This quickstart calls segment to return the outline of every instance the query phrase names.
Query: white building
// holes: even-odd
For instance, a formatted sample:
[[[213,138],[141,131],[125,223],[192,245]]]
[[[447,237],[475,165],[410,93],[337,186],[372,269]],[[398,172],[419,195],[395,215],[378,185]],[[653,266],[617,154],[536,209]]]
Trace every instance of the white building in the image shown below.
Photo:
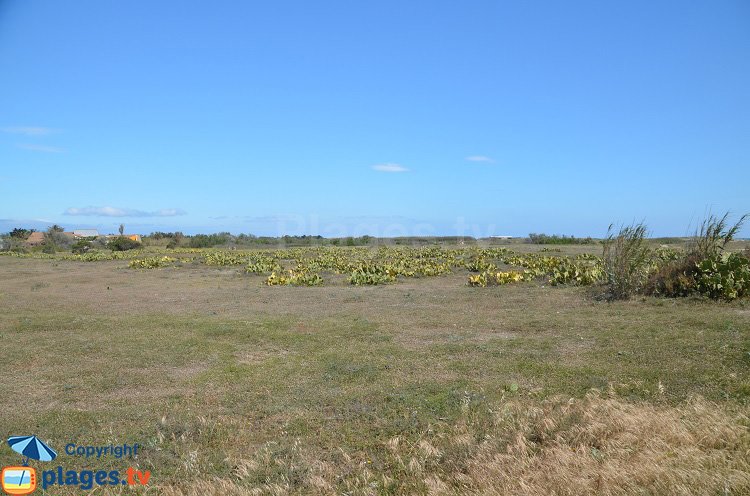
[[[95,229],[80,229],[78,230],[73,230],[73,236],[77,238],[99,237],[99,232]]]

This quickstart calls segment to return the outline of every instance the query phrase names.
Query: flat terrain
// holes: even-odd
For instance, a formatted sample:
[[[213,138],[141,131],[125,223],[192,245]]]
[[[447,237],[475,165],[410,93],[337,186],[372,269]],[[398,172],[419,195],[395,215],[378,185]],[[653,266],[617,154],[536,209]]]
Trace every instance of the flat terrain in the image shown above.
[[[66,444],[102,445],[139,442],[144,448],[136,460],[88,460],[62,455],[57,459],[65,468],[125,468],[128,464],[153,471],[148,494],[249,494],[253,493],[440,494],[749,494],[750,486],[748,421],[750,393],[750,306],[747,302],[721,303],[698,300],[644,299],[614,303],[594,301],[591,289],[526,283],[486,288],[466,287],[467,272],[404,280],[385,286],[353,287],[338,279],[321,287],[266,287],[262,276],[246,275],[240,268],[188,266],[146,270],[128,269],[126,261],[80,262],[0,257],[0,434],[36,434],[61,452]],[[20,458],[5,446],[0,447],[0,466],[18,464]]]

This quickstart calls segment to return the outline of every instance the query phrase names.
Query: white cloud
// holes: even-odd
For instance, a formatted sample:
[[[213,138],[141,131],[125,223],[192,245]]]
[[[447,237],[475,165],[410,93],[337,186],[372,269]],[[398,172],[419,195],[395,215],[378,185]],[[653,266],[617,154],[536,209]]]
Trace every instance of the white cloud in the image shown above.
[[[381,164],[373,165],[372,168],[377,171],[384,172],[398,173],[399,172],[407,172],[410,170],[398,164],[392,163],[387,163],[385,164]]]
[[[0,131],[7,133],[16,134],[20,134],[28,136],[41,136],[51,134],[58,132],[58,130],[50,128],[45,127],[33,126],[14,126],[8,127],[0,128]]]
[[[61,153],[65,152],[65,149],[58,147],[42,145],[32,144],[18,144],[17,147],[27,150],[34,151],[49,153]]]
[[[495,160],[489,157],[480,155],[476,155],[472,156],[468,156],[465,160],[473,162],[480,162],[493,163],[496,161]]]
[[[181,209],[161,209],[157,211],[150,214],[149,216],[166,217],[178,216],[182,215],[186,215],[185,211]]]
[[[72,207],[65,210],[64,215],[77,216],[91,216],[114,217],[169,217],[185,215],[186,211],[179,209],[163,209],[151,212],[133,209],[110,207],[111,206],[97,207],[90,206],[78,208]]]

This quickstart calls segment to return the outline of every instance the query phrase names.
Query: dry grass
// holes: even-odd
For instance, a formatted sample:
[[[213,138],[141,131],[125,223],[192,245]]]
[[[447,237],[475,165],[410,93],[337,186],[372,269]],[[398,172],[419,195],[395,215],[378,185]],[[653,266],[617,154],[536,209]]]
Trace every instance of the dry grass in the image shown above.
[[[496,416],[492,439],[482,442],[466,464],[469,477],[465,489],[488,494],[557,494],[563,495],[652,493],[657,494],[707,494],[724,493],[741,494],[750,491],[750,464],[747,457],[749,447],[746,427],[713,405],[697,400],[677,408],[662,408],[644,404],[634,405],[592,394],[583,401],[547,401],[540,407],[506,406]],[[448,481],[455,485],[462,480],[461,474],[449,474]]]
[[[337,494],[460,494],[519,495],[746,494],[750,491],[750,442],[746,416],[730,414],[712,403],[697,398],[676,407],[627,403],[610,394],[604,396],[594,390],[583,399],[552,398],[539,403],[525,401],[505,401],[490,409],[479,409],[467,401],[458,422],[450,426],[436,426],[414,439],[394,437],[385,442],[379,460],[362,459],[341,450],[337,463],[316,461],[316,455],[297,442],[288,450],[280,450],[275,445],[263,446],[252,459],[235,461],[234,477],[159,488],[164,495]]]

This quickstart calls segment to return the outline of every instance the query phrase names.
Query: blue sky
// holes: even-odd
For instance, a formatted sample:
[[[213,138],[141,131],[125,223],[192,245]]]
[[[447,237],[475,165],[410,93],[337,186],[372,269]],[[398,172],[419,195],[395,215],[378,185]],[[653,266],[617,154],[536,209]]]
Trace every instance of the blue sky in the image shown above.
[[[609,224],[645,220],[655,235],[685,235],[708,210],[750,213],[750,5],[747,1],[513,2],[490,1],[254,2],[0,0],[0,230],[54,221],[70,228],[96,227],[112,232],[123,222],[128,231],[240,232],[260,234],[404,234],[525,235],[531,232],[602,235]]]

